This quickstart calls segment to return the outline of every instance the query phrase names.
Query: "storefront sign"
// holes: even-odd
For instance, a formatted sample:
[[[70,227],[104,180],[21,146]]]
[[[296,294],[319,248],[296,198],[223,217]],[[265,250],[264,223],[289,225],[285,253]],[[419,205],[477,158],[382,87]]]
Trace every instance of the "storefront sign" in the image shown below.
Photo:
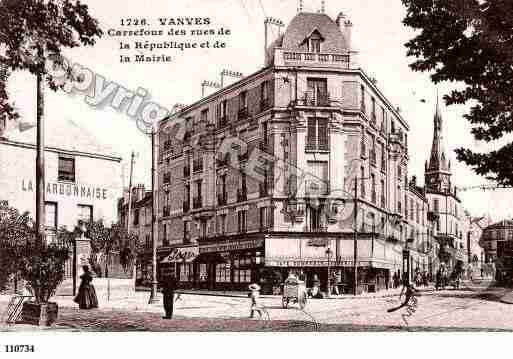
[[[329,239],[325,238],[315,238],[308,240],[307,245],[313,247],[325,247],[329,245]]]
[[[45,186],[47,194],[63,195],[82,198],[101,199],[107,199],[107,189],[99,187],[82,185],[67,183],[56,183],[48,182]],[[35,186],[31,180],[22,180],[21,186],[23,192],[34,192]]]
[[[174,248],[170,254],[161,261],[161,263],[183,263],[184,261],[188,263],[193,261],[199,254],[198,247],[186,247],[184,248]]]
[[[265,244],[263,239],[257,239],[257,240],[234,242],[228,242],[212,244],[208,245],[200,246],[199,252],[204,253],[221,252],[237,250],[252,249],[261,247]]]
[[[326,267],[329,262],[326,260],[293,260],[295,259],[287,260],[281,260],[265,259],[265,265],[273,267]],[[344,267],[348,267],[353,266],[353,261],[349,260],[341,260],[337,261],[330,261],[330,266],[334,267],[339,266]],[[367,261],[358,261],[358,266],[369,266],[371,262]]]

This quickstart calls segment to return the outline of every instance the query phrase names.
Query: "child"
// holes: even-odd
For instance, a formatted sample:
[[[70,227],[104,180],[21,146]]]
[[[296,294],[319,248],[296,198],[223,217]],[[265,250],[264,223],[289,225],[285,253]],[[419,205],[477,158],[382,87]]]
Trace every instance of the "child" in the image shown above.
[[[260,287],[258,284],[254,283],[249,286],[251,302],[250,313],[250,318],[253,318],[255,312],[258,312],[260,319],[262,316],[262,307],[259,303],[259,295]]]

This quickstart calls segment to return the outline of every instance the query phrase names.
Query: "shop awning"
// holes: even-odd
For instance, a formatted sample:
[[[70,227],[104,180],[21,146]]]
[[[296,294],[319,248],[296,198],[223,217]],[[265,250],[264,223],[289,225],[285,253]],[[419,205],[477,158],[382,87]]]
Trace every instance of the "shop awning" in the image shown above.
[[[198,247],[183,247],[181,248],[174,248],[171,253],[167,256],[160,262],[161,264],[172,263],[190,263],[195,260],[199,253]]]

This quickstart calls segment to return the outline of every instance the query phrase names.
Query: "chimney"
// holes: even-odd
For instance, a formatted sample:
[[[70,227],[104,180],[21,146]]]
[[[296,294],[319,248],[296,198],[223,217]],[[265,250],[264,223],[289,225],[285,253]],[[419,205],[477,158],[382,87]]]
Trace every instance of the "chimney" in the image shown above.
[[[353,24],[352,23],[346,15],[342,12],[340,12],[337,17],[336,22],[336,23],[344,37],[348,50],[351,50],[352,46],[351,42],[352,28]]]
[[[275,40],[281,36],[281,28],[285,25],[282,21],[278,19],[267,17],[264,21],[264,46],[265,64],[268,64],[270,59],[274,56],[274,50],[268,48]],[[273,53],[269,53],[270,50]]]

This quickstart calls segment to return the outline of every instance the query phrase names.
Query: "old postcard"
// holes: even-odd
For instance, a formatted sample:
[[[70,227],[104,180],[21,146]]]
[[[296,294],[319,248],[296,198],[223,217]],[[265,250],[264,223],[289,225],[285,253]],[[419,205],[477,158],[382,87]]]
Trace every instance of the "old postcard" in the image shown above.
[[[513,153],[512,122],[513,40],[512,3],[495,1],[417,0],[372,1],[270,0],[159,0],[147,1],[1,0],[0,11],[0,331],[5,333],[130,332],[511,332],[513,328]],[[21,341],[2,340],[0,353],[38,352],[28,337]]]

